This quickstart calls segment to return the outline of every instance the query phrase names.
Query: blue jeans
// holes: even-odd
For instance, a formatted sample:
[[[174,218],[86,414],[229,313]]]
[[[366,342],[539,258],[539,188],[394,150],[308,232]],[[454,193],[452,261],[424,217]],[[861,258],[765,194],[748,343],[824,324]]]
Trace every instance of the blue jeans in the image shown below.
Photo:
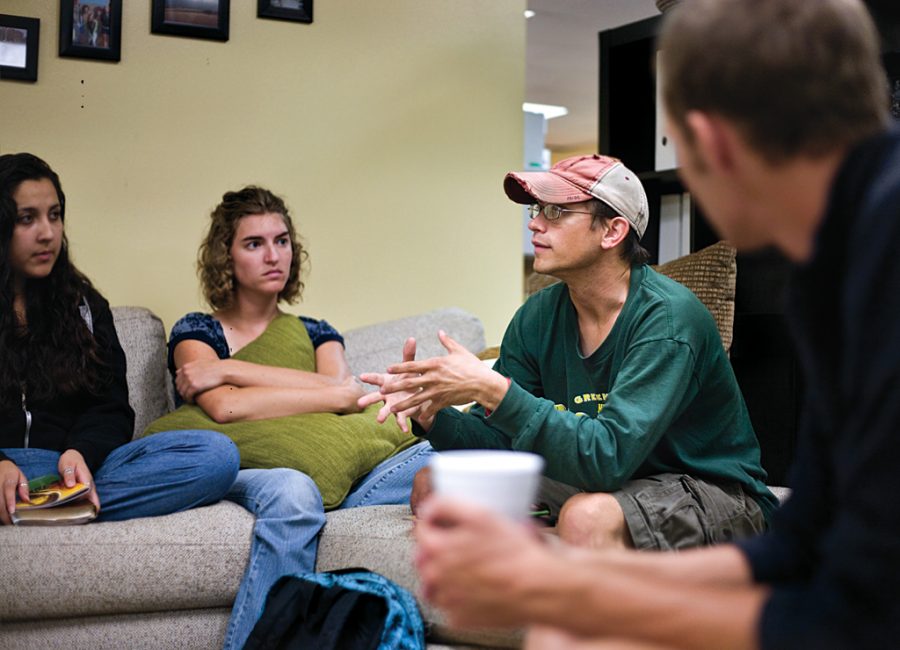
[[[217,432],[198,430],[164,432],[132,441],[113,450],[93,475],[101,507],[97,521],[113,521],[164,515],[216,502],[223,498],[233,482],[239,468],[239,454],[237,448],[229,438]],[[58,473],[59,451],[34,448],[11,448],[1,450],[29,479]]]
[[[225,639],[224,649],[230,650],[242,648],[262,612],[270,588],[282,576],[314,571],[319,533],[326,520],[320,493],[314,482],[307,475],[293,469],[279,468],[265,470],[253,469],[241,470],[236,481],[225,498],[241,505],[256,516],[249,561],[233,607]],[[383,461],[353,487],[339,509],[367,506],[408,503],[414,476],[425,465],[434,452],[428,442],[421,442]]]

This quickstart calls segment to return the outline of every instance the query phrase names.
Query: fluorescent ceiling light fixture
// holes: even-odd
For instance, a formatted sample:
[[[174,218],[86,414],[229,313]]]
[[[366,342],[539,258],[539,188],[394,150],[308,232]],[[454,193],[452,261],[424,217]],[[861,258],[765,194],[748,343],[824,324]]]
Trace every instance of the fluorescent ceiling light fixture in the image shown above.
[[[566,107],[560,106],[525,102],[522,106],[524,112],[540,113],[544,115],[546,119],[551,119],[567,115],[569,111]]]
[[[524,12],[524,16],[526,19],[530,19],[536,15],[536,11],[526,9]]]

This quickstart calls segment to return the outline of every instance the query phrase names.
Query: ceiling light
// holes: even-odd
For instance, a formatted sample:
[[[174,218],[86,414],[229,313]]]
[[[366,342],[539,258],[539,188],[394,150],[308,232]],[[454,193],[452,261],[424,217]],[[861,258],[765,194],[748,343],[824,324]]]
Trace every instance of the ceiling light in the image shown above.
[[[523,112],[542,113],[547,120],[567,115],[569,110],[565,107],[561,106],[524,102],[522,106]]]
[[[526,9],[524,12],[524,16],[526,19],[530,19],[536,15],[536,11]]]

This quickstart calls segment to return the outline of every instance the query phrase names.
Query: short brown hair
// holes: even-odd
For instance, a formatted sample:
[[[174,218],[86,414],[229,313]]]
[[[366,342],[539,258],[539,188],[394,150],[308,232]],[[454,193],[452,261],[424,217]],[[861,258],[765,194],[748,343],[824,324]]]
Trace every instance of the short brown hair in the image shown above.
[[[297,235],[288,210],[282,199],[266,189],[256,186],[248,186],[238,191],[226,192],[210,216],[211,220],[208,232],[199,249],[197,267],[204,298],[214,310],[227,309],[233,305],[235,292],[233,263],[230,252],[239,220],[245,216],[272,213],[281,214],[288,231],[293,255],[288,280],[277,298],[290,303],[297,302],[305,286],[300,277],[301,266],[308,256]]]
[[[717,113],[735,122],[750,145],[773,164],[800,154],[816,157],[854,143],[886,127],[889,120],[886,76],[881,68],[878,35],[871,19],[859,0],[685,0],[666,15],[659,46],[663,52],[663,96],[669,116],[686,137],[692,137],[686,126],[686,115],[691,109]]]

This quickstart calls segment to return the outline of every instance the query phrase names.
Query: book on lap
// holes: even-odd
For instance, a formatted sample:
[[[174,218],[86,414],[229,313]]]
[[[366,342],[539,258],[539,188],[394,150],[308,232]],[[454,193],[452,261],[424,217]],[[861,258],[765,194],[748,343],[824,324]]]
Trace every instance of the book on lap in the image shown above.
[[[29,481],[29,502],[19,501],[11,518],[14,525],[70,525],[86,523],[97,516],[96,506],[86,499],[91,488],[81,483],[77,483],[71,487],[66,487],[59,476],[54,474],[36,478]]]

